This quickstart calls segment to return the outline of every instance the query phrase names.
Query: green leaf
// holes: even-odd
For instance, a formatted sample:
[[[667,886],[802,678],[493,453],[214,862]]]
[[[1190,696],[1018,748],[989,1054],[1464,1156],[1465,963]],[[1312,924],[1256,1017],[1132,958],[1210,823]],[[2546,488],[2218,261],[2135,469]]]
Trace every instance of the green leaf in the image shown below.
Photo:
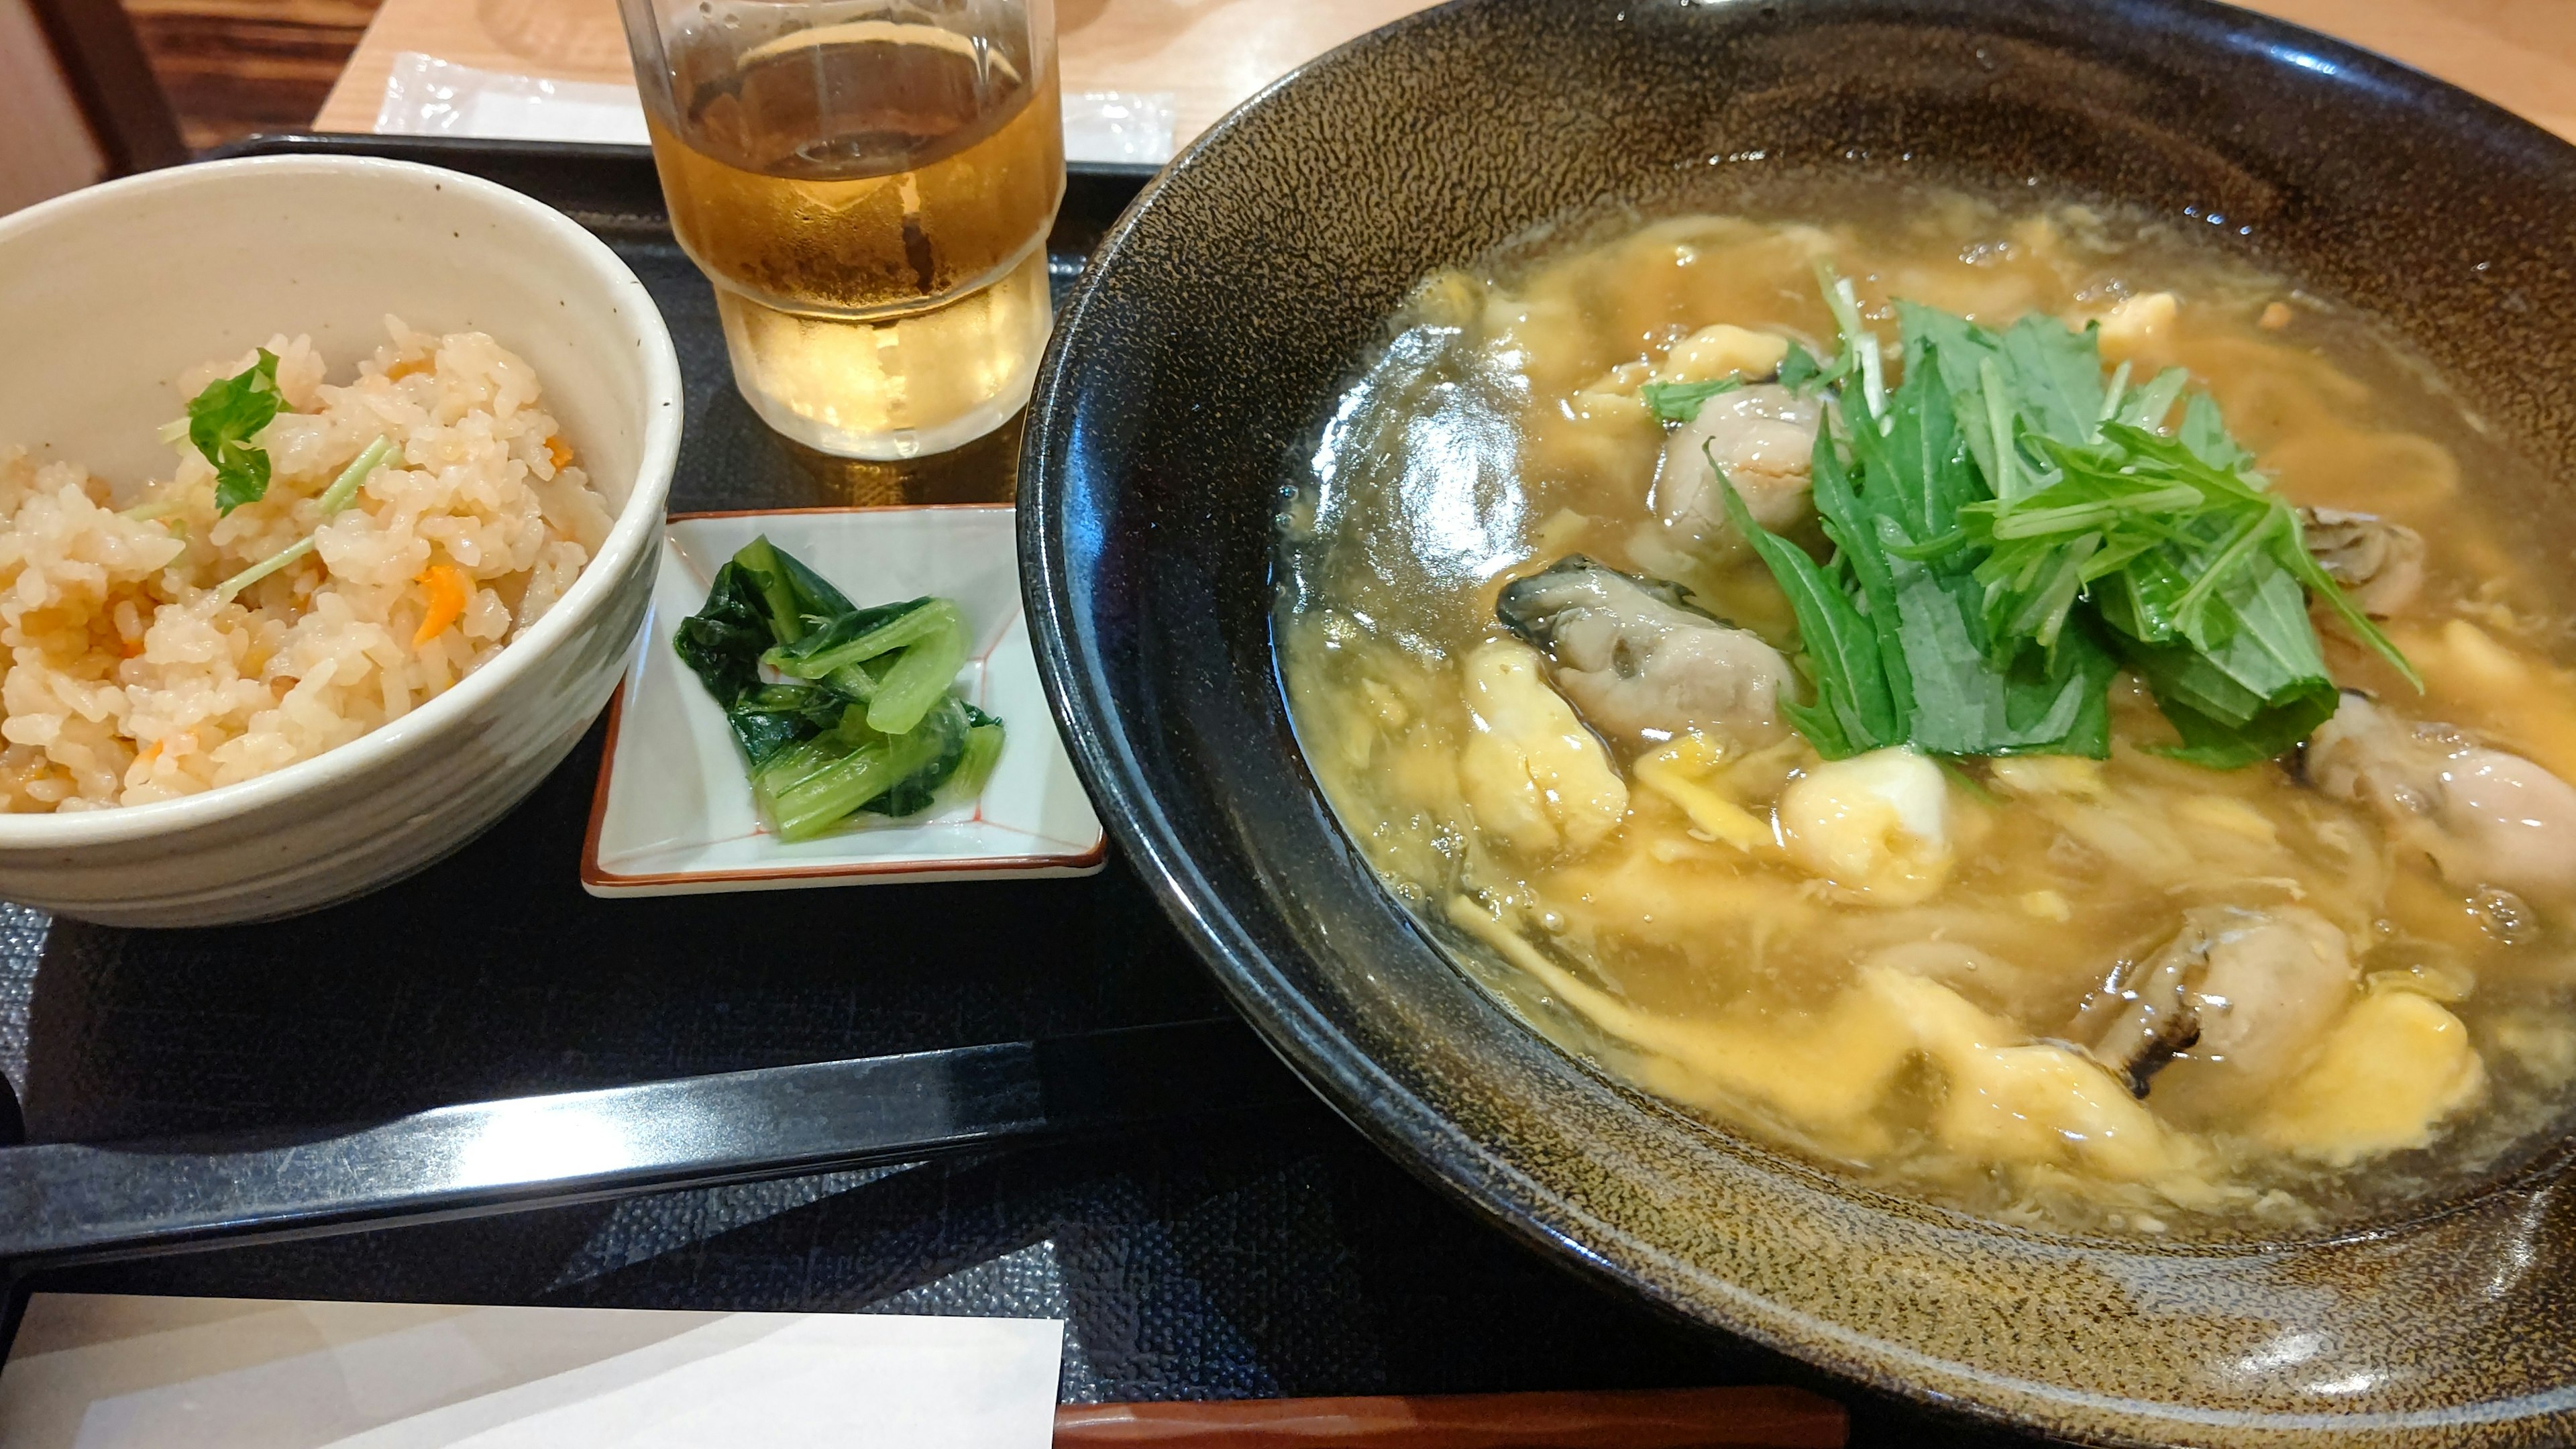
[[[226,445],[219,460],[215,499],[220,515],[227,515],[237,507],[262,500],[271,478],[271,463],[264,450]]]
[[[1872,448],[1877,478],[1886,484],[1911,542],[1949,534],[1959,526],[1959,510],[1990,496],[1974,469],[1967,441],[1935,368],[1910,364],[1898,387],[1891,393],[1883,444]],[[1920,356],[1922,350],[1909,343],[1909,356]]]
[[[2089,443],[2098,436],[2104,401],[2103,371],[2098,348],[2098,327],[2089,323],[2081,332],[2069,328],[2053,316],[2035,312],[2021,317],[2001,338],[2001,361],[2016,413],[2031,433],[2067,444]]]
[[[2188,372],[2177,366],[2167,368],[2143,388],[2131,390],[2123,395],[2110,420],[2132,428],[2152,432],[2161,428],[2175,401],[2187,385]]]
[[[941,746],[926,762],[861,808],[869,812],[896,817],[915,814],[934,806],[949,785],[972,766],[981,774],[989,774],[990,762],[974,758],[985,748],[997,755],[1000,739],[999,725],[976,726],[968,707],[951,697],[945,697],[939,710],[913,733],[932,733]]]
[[[1896,304],[1903,336],[1904,366],[1909,381],[1929,368],[1949,402],[1954,422],[1976,422],[1960,429],[1981,479],[1992,480],[1999,474],[1991,430],[1981,424],[1987,413],[1981,373],[1984,365],[2000,356],[2000,346],[1990,332],[1956,315],[1903,300]]]
[[[1649,382],[1640,389],[1640,397],[1660,421],[1686,424],[1695,420],[1706,401],[1715,396],[1742,387],[1740,380],[1731,377],[1698,382],[1683,383]]]
[[[1803,704],[1793,700],[1782,700],[1781,709],[1793,727],[1827,760],[1846,759],[1879,746],[1865,741],[1856,743],[1844,729],[1840,716],[1826,703]],[[1801,655],[1797,661],[1802,674],[1821,695],[1823,686],[1809,656]]]
[[[1811,464],[1812,490],[1824,531],[1837,550],[1836,557],[1858,591],[1857,608],[1875,637],[1880,658],[1880,671],[1896,723],[1895,736],[1904,737],[1904,723],[1912,714],[1912,691],[1904,652],[1892,627],[1884,622],[1896,619],[1896,597],[1888,563],[1877,546],[1880,519],[1864,509],[1829,431],[1820,429]]]
[[[1781,385],[1800,392],[1808,391],[1823,369],[1812,353],[1799,342],[1792,339],[1777,372],[1777,380]]]
[[[910,814],[926,806],[963,756],[968,728],[963,712],[952,708],[931,711],[920,727],[900,735],[880,736],[793,780],[766,774],[755,786],[755,794],[782,841],[793,842],[816,837],[859,810],[890,795],[883,813]]]
[[[760,685],[759,658],[771,642],[755,579],[739,563],[730,561],[719,569],[701,611],[682,620],[674,631],[674,648],[721,706],[729,708]]]
[[[1006,739],[1006,732],[1000,722],[969,705],[963,706],[970,722],[963,751],[952,772],[937,790],[933,806],[969,801],[980,794],[997,764]]]
[[[2288,572],[2271,567],[2249,582],[2224,588],[2220,604],[2208,612],[2230,625],[2223,638],[2214,630],[2195,631],[2194,643],[2205,656],[2245,688],[2276,704],[2297,689],[2327,682],[2328,676],[2321,646],[2308,617],[2303,589]]]
[[[753,580],[774,644],[782,648],[803,645],[810,650],[809,634],[870,613],[856,609],[840,591],[801,562],[760,535],[736,553],[732,562]]]
[[[2225,666],[2185,644],[2157,645],[2124,638],[2119,642],[2124,661],[2148,686],[2168,715],[2177,704],[2206,719],[2232,728],[2248,724],[2270,706],[2265,696],[2238,681]]]
[[[852,702],[828,687],[801,683],[775,683],[762,686],[742,696],[726,710],[727,722],[747,759],[755,767],[763,765],[787,747],[838,729],[852,713]]]
[[[2187,400],[2177,439],[2193,456],[2213,469],[2238,469],[2250,464],[2253,456],[2241,448],[2227,431],[2215,402],[2205,394],[2192,393]]]
[[[773,549],[773,554],[795,608],[809,629],[860,611],[836,588],[788,552]]]
[[[1928,356],[1949,398],[1979,472],[1992,492],[2007,496],[2021,490],[2000,485],[2028,465],[2049,482],[2047,468],[1999,449],[1991,418],[2007,419],[2008,431],[2075,447],[2097,440],[2105,396],[2095,328],[2074,331],[2046,314],[2028,314],[1999,335],[1955,314],[1909,302],[1899,302],[1909,374]]]
[[[2157,690],[2159,707],[2183,738],[2181,744],[2158,751],[2173,758],[2212,769],[2240,769],[2279,757],[2297,746],[2334,714],[2340,694],[2331,683],[2322,681],[2303,688],[2239,721],[2203,713],[2187,698]],[[2153,689],[2157,685],[2153,673],[2141,670]]]
[[[1969,575],[1940,576],[1923,563],[1891,557],[1896,584],[1900,636],[1914,687],[1910,742],[1925,752],[1948,755],[1992,755],[2041,752],[2085,754],[2099,759],[2108,753],[2106,690],[2115,665],[2086,629],[2065,634],[2062,648],[2031,654],[2009,668],[1994,667],[1983,627],[1980,592]]]
[[[780,563],[780,555],[764,534],[757,537],[737,552],[729,563],[741,572],[758,597],[764,624],[774,644],[782,646],[797,642],[807,630],[802,603],[792,580]]]
[[[1793,724],[1828,758],[1841,758],[1904,741],[1904,726],[1890,693],[1877,634],[1836,581],[1801,549],[1758,525],[1723,469],[1710,459],[1730,521],[1766,564],[1787,595],[1800,628],[1808,671],[1819,697],[1814,705],[1785,704]]]
[[[2274,757],[2331,714],[2335,694],[2306,604],[2314,594],[2402,670],[2405,661],[2305,552],[2296,518],[2225,429],[2216,405],[2173,368],[2132,390],[2126,366],[2106,385],[2095,333],[2035,313],[1998,332],[1937,309],[1898,301],[1904,373],[1887,391],[1852,293],[1824,267],[1818,269],[1844,348],[1832,364],[1800,377],[1828,393],[1833,406],[1812,465],[1816,506],[1837,554],[1828,566],[1756,528],[1729,487],[1729,515],[1789,595],[1805,639],[1817,703],[1792,709],[1791,720],[1831,757],[1902,740],[1935,755],[2108,751],[2108,681],[2122,662],[2137,671],[2184,738],[2176,757],[2224,768]],[[2158,432],[2180,401],[2184,410],[2173,434]]]
[[[264,348],[257,351],[255,362],[241,373],[209,384],[187,404],[188,438],[217,472],[215,497],[220,515],[264,497],[272,474],[268,454],[250,442],[285,406],[274,377],[278,357]]]
[[[945,697],[965,659],[971,643],[962,615],[952,601],[936,598],[907,620],[930,617],[939,627],[904,649],[896,663],[882,676],[879,692],[871,699],[866,717],[870,728],[893,735],[909,730],[928,712],[934,702]]]
[[[868,661],[927,639],[947,628],[954,616],[954,606],[927,596],[906,601],[850,611],[813,625],[799,640],[770,649],[763,661],[789,675],[804,678],[822,678],[843,667]]]

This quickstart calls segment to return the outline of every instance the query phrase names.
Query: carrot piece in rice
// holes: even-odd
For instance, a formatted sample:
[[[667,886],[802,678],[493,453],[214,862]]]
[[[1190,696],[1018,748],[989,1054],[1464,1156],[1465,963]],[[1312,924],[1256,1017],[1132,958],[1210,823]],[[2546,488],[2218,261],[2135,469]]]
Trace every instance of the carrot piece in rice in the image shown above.
[[[414,580],[425,586],[428,596],[427,612],[413,642],[415,648],[425,646],[462,617],[470,599],[470,591],[461,571],[455,566],[442,564],[428,567]]]

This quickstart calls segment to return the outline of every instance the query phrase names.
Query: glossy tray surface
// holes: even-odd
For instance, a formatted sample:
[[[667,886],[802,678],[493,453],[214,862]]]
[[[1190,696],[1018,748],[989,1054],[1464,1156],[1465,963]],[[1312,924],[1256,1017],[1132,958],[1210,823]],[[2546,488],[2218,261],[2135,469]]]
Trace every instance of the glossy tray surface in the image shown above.
[[[460,1102],[778,1065],[1040,1037],[1220,1014],[1185,949],[1125,874],[1026,888],[961,885],[891,900],[826,891],[802,899],[599,902],[582,895],[576,872],[598,759],[598,727],[589,739],[523,806],[463,852],[417,877],[348,905],[285,922],[207,931],[129,931],[58,921],[10,906],[0,942],[0,1051],[25,1032],[23,1102],[31,1139],[101,1141],[220,1131],[314,1128]],[[663,308],[682,361],[688,414],[671,511],[1008,499],[1016,438],[932,474],[847,466],[794,451],[759,424],[730,383],[710,290],[669,235],[649,158],[641,149],[294,137],[243,148],[395,155],[480,173],[554,203],[597,231],[646,282]],[[1067,279],[1138,184],[1129,174],[1084,172],[1071,180],[1050,255]],[[1079,969],[1028,970],[1036,943]]]

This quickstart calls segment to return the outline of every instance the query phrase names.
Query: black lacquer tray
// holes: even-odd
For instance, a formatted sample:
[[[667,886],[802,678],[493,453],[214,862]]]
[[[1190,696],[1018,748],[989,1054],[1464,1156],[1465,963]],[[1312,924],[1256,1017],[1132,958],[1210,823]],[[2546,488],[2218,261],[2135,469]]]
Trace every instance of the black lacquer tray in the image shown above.
[[[600,748],[595,734],[528,802],[453,860],[361,901],[289,922],[215,930],[129,931],[56,921],[16,907],[0,944],[0,1000],[25,999],[24,1145],[0,1152],[0,1261],[19,1266],[128,1257],[183,1246],[887,1160],[1105,1128],[1137,1119],[1288,1098],[1287,1079],[1211,999],[1131,878],[1117,869],[1083,881],[609,902],[582,896],[574,874]],[[545,199],[595,230],[643,277],[664,309],[684,366],[688,416],[670,507],[680,511],[1010,497],[1014,435],[918,469],[848,464],[798,450],[761,427],[729,383],[711,292],[670,237],[649,155],[641,149],[288,136],[234,151],[395,155],[473,172]],[[1135,191],[1144,173],[1088,170],[1071,178],[1049,256],[1064,281]]]
[[[0,1146],[0,1269],[12,1289],[4,1339],[27,1292],[51,1290],[667,1308],[954,1312],[1066,1318],[1068,1401],[1818,1382],[1800,1367],[1613,1300],[1541,1263],[1412,1180],[1326,1111],[1232,1015],[1116,852],[1098,877],[603,901],[583,894],[576,869],[602,746],[598,728],[521,808],[452,860],[362,900],[287,922],[199,931],[117,931],[0,904],[0,1068],[19,1083],[26,1145]],[[731,387],[710,291],[673,241],[643,148],[296,135],[256,140],[226,152],[397,156],[474,173],[537,196],[592,228],[636,270],[665,310],[688,399],[672,511],[1008,499],[1018,427],[928,466],[853,465],[802,452],[766,431]],[[1076,166],[1049,248],[1060,291],[1150,172]],[[1951,1442],[1951,1431],[1867,1400],[1855,1402],[1855,1442]],[[476,1142],[549,1143],[543,1123],[569,1118],[615,1151],[475,1153]],[[0,1093],[0,1143],[17,1135]]]

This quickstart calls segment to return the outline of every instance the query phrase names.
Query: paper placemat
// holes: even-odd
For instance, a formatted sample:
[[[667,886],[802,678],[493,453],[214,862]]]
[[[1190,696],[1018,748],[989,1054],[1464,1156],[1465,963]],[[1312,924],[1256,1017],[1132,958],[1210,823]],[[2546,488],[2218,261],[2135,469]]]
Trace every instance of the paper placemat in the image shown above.
[[[0,1380],[0,1444],[19,1449],[696,1449],[751,1444],[828,1444],[889,1449],[1045,1449],[1051,1438],[1063,1340],[1061,1321],[859,1314],[782,1314],[420,1305],[42,1294],[33,1296]]]
[[[632,85],[551,79],[483,70],[408,51],[397,54],[374,125],[376,133],[603,143],[646,144],[648,137],[640,101]],[[1174,147],[1175,105],[1170,93],[1068,92],[1063,98],[1066,155],[1069,162],[1164,164]]]

